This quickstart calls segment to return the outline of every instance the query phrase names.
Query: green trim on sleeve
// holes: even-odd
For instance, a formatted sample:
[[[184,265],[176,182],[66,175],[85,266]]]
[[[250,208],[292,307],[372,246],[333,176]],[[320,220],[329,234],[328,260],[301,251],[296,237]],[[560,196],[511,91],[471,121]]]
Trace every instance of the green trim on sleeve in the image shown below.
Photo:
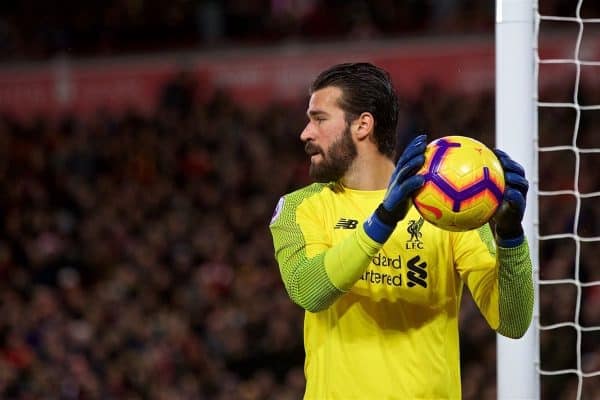
[[[500,265],[499,270],[499,308],[500,322],[497,332],[505,336],[512,338],[520,338],[525,334],[532,320],[533,309],[534,305],[534,290],[532,272],[532,266],[527,239],[520,245],[513,248],[498,248],[499,261]]]
[[[330,280],[325,268],[323,266],[325,254],[325,252],[311,259],[303,258],[301,262],[295,266],[288,266],[287,270],[292,273],[286,278],[282,269],[282,275],[286,284],[290,298],[297,304],[308,311],[315,312],[321,311],[329,307],[338,298],[343,294]]]
[[[366,235],[362,226],[342,241],[328,249],[324,242],[323,251],[316,255],[308,256],[306,238],[297,220],[298,210],[304,201],[321,192],[326,187],[321,184],[314,184],[287,195],[279,201],[270,225],[277,260],[284,285],[292,301],[308,311],[317,312],[325,309],[352,287],[368,267],[373,257],[381,249],[381,244],[375,242]],[[305,209],[302,214],[310,213],[312,209]],[[317,222],[319,217],[315,215]]]
[[[477,230],[480,238],[486,246],[490,254],[494,256],[496,255],[496,245],[493,233],[489,224],[485,224]]]
[[[330,306],[343,292],[336,288],[330,280],[324,267],[325,252],[311,258],[307,257],[305,239],[296,219],[296,211],[299,205],[306,199],[323,190],[324,186],[320,184],[313,184],[283,197],[280,201],[270,225],[275,251],[275,257],[279,265],[280,273],[287,292],[292,301],[308,311],[315,312],[323,310]]]

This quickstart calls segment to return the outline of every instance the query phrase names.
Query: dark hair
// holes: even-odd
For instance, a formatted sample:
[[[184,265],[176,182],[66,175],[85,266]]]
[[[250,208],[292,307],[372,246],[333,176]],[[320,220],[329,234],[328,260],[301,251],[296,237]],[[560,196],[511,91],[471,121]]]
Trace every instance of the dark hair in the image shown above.
[[[350,123],[364,112],[368,112],[372,114],[375,120],[374,137],[378,150],[391,159],[394,158],[397,141],[397,129],[399,108],[398,101],[389,73],[382,69],[369,63],[345,63],[335,65],[324,71],[316,78],[310,87],[310,95],[318,90],[332,86],[339,88],[342,92],[339,105],[345,113],[346,122]]]

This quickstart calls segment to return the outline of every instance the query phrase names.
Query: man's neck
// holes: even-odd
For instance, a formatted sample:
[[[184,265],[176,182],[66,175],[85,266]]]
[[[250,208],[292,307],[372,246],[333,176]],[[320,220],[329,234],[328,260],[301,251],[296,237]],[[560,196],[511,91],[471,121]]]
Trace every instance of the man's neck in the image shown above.
[[[348,188],[358,190],[379,190],[388,188],[389,181],[395,167],[393,162],[388,158],[380,154],[370,157],[357,157],[344,176],[341,181],[342,185]]]

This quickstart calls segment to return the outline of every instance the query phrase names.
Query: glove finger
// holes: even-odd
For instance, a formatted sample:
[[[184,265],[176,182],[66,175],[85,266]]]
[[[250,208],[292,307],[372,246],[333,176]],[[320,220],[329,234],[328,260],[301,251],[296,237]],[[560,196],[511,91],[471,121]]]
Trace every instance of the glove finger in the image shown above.
[[[424,153],[425,149],[427,145],[427,135],[419,135],[409,143],[409,144],[405,149],[398,161],[397,165],[403,164],[408,160],[412,158],[416,155],[420,153]]]
[[[425,181],[424,177],[420,175],[413,175],[397,186],[392,187],[392,189],[388,190],[383,201],[384,207],[390,211],[397,207],[397,205],[412,195],[412,193],[424,185]]]
[[[519,174],[512,172],[505,172],[505,179],[507,188],[512,188],[518,190],[522,196],[526,196],[528,191],[529,185],[528,181],[524,177]]]
[[[389,182],[389,186],[396,184],[398,180],[402,180],[404,177],[409,176],[411,172],[414,173],[423,165],[425,161],[424,156],[424,152],[417,152],[414,156],[409,159],[403,160],[399,160]]]
[[[400,168],[395,181],[401,181],[405,179],[411,175],[413,175],[422,167],[425,162],[425,158],[423,154],[417,154],[416,156],[410,159]]]
[[[503,151],[499,149],[494,149],[494,152],[497,156],[505,172],[509,172],[508,171],[516,173],[522,176],[525,176],[525,172],[523,167],[518,163],[511,158],[508,154]]]
[[[404,159],[403,161],[401,157],[396,164],[396,165],[391,177],[390,176],[389,186],[391,185],[397,180],[398,176],[400,173],[404,164]]]
[[[499,158],[502,157],[506,157],[510,158],[506,152],[498,148],[494,148],[493,151]]]
[[[515,189],[510,188],[505,191],[504,197],[504,201],[508,203],[510,208],[515,210],[519,215],[521,219],[525,211],[526,203],[526,199],[520,191]]]
[[[414,175],[402,183],[401,187],[401,191],[407,195],[407,196],[411,196],[415,191],[419,189],[423,186],[425,182],[425,178],[421,175]]]

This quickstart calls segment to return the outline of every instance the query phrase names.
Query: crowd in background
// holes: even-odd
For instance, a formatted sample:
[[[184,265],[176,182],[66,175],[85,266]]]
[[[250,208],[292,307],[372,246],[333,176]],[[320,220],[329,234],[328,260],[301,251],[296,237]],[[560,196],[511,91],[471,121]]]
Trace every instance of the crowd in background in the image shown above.
[[[197,48],[230,45],[286,43],[294,40],[386,37],[427,30],[477,32],[493,27],[493,5],[470,0],[421,1],[359,0],[204,0],[200,1],[180,0],[165,2],[148,0],[132,1],[94,1],[83,3],[65,0],[62,8],[51,2],[28,1],[8,2],[0,7],[0,55],[11,59],[27,57],[46,58],[60,53],[97,55],[171,48]]]
[[[279,195],[308,183],[307,160],[298,137],[305,122],[304,109],[289,109],[277,104],[259,112],[242,109],[225,93],[219,92],[207,103],[195,102],[189,86],[168,85],[153,116],[99,114],[87,121],[71,116],[57,121],[41,119],[22,124],[3,117],[0,124],[0,397],[10,399],[300,399],[303,388],[302,310],[290,302],[281,284],[267,225]],[[428,132],[432,138],[450,134],[468,134],[493,147],[493,93],[457,97],[426,85],[419,97],[403,101],[399,147],[418,132]],[[461,317],[464,399],[495,399],[495,337],[466,293]],[[543,242],[539,269],[545,279],[575,277],[573,240]],[[542,367],[576,367],[574,329],[542,335]],[[542,233],[573,232],[574,206],[561,196],[550,197],[539,210]],[[549,292],[542,288],[541,305],[544,323],[574,321],[576,290],[559,290],[560,284]],[[547,190],[573,187],[573,161],[565,153],[541,158],[541,183]],[[582,325],[600,325],[600,298],[597,287],[585,289],[579,321]],[[582,207],[578,233],[586,237],[600,235],[599,209],[586,201]],[[593,332],[583,336],[583,371],[600,371],[600,350]],[[554,399],[573,399],[577,380],[567,376],[543,383]],[[583,251],[577,269],[582,280],[600,279],[591,242]],[[599,191],[598,158],[593,159],[580,172],[580,191]],[[570,142],[573,129],[565,124],[541,124],[551,142]],[[592,133],[597,120],[583,119],[579,145],[599,145]],[[586,399],[600,396],[598,379],[586,379]]]
[[[274,104],[263,110],[242,109],[227,92],[217,92],[208,102],[197,102],[193,87],[173,81],[163,92],[152,115],[98,113],[88,120],[74,114],[60,119],[33,118],[25,123],[0,116],[0,399],[202,399],[283,400],[300,399],[303,389],[302,310],[290,302],[280,281],[267,224],[280,195],[308,183],[308,161],[298,137],[305,122],[304,107]],[[384,38],[408,34],[488,33],[494,28],[493,3],[464,0],[425,1],[253,0],[58,2],[25,1],[0,3],[0,60],[43,60],[65,53],[73,56],[127,54],[150,50],[282,43],[310,39]],[[577,242],[569,237],[540,241],[539,277],[546,280],[579,279],[584,285],[565,283],[540,286],[540,322],[543,326],[571,321],[583,327],[600,326],[600,286],[600,271],[593,259],[600,251],[597,239]],[[494,93],[463,95],[443,92],[434,85],[424,85],[419,95],[402,101],[399,149],[418,133],[428,132],[431,139],[449,134],[465,134],[494,147]],[[496,339],[466,292],[461,317],[463,399],[494,399],[496,395]],[[585,374],[600,371],[600,332],[567,326],[540,332],[542,369],[582,368]],[[581,193],[600,192],[599,155],[565,150],[539,153],[539,189],[548,191],[577,189]],[[596,197],[561,195],[540,197],[539,228],[542,235],[573,233],[585,239],[600,237],[600,213]],[[576,145],[585,149],[600,148],[600,112],[590,109],[577,115],[571,108],[540,110],[540,146]],[[575,374],[541,377],[543,398],[574,399],[579,387]],[[575,15],[572,0],[540,1],[540,13]],[[600,398],[600,377],[583,378],[583,398]],[[600,87],[584,85],[579,95],[582,104],[600,104]],[[583,1],[581,15],[599,18],[600,2]],[[548,98],[572,99],[573,88],[561,86],[550,91]]]
[[[442,35],[494,32],[495,1],[455,0],[174,0],[168,2],[153,0],[74,1],[64,0],[49,2],[23,0],[16,2],[7,1],[0,3],[0,60],[17,60],[46,59],[58,55],[78,56],[127,54],[168,49],[201,49],[209,47],[291,43],[296,41],[389,38],[405,35]],[[577,2],[570,0],[546,0],[539,2],[539,13],[551,15],[575,16]],[[581,3],[580,15],[585,18],[600,18],[600,4],[596,1],[588,0]]]

